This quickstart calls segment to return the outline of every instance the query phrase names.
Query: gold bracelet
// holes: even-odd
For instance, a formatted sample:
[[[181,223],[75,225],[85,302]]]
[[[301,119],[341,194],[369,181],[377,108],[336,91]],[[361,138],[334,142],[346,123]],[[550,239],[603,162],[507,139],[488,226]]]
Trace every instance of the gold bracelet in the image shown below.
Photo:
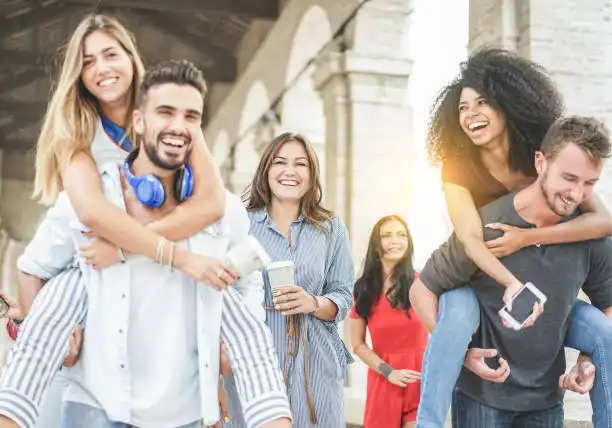
[[[160,237],[158,241],[157,254],[156,262],[163,265],[163,257],[165,246],[165,241],[166,241],[164,237]]]
[[[175,243],[171,241],[170,246],[169,265],[170,271],[173,272],[173,265],[174,257]]]
[[[120,263],[125,263],[127,260],[125,256],[124,251],[120,248],[118,248],[118,253],[120,261]]]

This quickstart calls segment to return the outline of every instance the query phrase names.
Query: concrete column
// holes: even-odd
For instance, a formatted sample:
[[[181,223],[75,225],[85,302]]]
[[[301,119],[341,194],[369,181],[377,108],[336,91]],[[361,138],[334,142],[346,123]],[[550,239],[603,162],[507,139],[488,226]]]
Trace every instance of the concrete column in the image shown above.
[[[522,4],[526,2],[519,0],[471,0],[469,8],[469,18],[470,22],[469,37],[469,49],[471,51],[478,47],[485,45],[491,45],[502,46],[507,49],[516,50],[518,40],[517,7],[517,3]]]
[[[371,228],[379,217],[392,213],[406,214],[409,203],[409,185],[411,160],[412,110],[406,103],[406,94],[412,62],[395,49],[388,49],[385,53],[385,45],[402,37],[402,32],[408,31],[405,19],[398,19],[397,14],[403,11],[407,18],[410,11],[405,2],[395,1],[370,2],[371,8],[364,7],[360,13],[354,28],[354,48],[343,52],[331,51],[321,58],[313,76],[316,88],[320,91],[323,100],[326,122],[326,165],[327,203],[346,223],[351,236],[354,259],[359,266],[366,250]],[[379,25],[386,25],[387,36],[391,33],[393,37],[382,40],[367,35],[380,33]]]

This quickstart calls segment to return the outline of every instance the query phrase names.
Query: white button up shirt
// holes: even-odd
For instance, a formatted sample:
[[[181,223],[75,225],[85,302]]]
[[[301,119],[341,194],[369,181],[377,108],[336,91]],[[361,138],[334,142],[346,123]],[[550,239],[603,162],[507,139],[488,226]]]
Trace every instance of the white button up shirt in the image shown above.
[[[249,427],[256,427],[267,421],[281,417],[291,417],[285,389],[269,331],[263,322],[266,318],[263,306],[263,282],[259,271],[223,292],[218,291],[206,284],[195,284],[197,351],[193,360],[197,367],[200,404],[199,414],[205,424],[213,424],[220,419],[218,400],[219,358],[219,344],[222,339],[228,347],[245,418]],[[120,331],[128,331],[134,303],[130,304],[131,278],[132,263],[128,262],[100,270],[94,270],[79,259],[80,265],[88,294],[88,313],[81,357],[78,364],[67,370],[70,386],[64,398],[102,408],[111,420],[134,424],[133,403],[138,402],[139,397],[133,397],[133,371],[129,367],[128,349],[138,344],[130,343],[130,334],[116,334]],[[50,209],[35,236],[18,262],[19,270],[46,279],[57,274],[73,261],[84,241],[80,224],[66,194],[62,193],[55,206]],[[249,220],[245,209],[238,197],[228,192],[225,217],[185,242],[190,251],[202,255],[224,258],[229,247],[248,236]],[[119,168],[115,162],[101,166],[102,180],[106,197],[114,204],[125,210]],[[182,420],[190,408],[164,416],[164,422],[146,427],[171,428],[190,422]],[[164,370],[172,371],[177,369],[173,360],[168,360]],[[158,405],[170,409],[178,407],[165,399]],[[156,336],[154,323],[148,334]],[[158,373],[150,373],[152,385]],[[174,344],[159,343],[160,349]],[[147,379],[137,379],[143,386]],[[159,303],[158,309],[163,311],[163,302]],[[176,313],[175,317],[184,317],[183,313]],[[160,267],[150,260],[151,267]],[[193,281],[182,275],[187,282]],[[142,270],[142,259],[138,266]]]

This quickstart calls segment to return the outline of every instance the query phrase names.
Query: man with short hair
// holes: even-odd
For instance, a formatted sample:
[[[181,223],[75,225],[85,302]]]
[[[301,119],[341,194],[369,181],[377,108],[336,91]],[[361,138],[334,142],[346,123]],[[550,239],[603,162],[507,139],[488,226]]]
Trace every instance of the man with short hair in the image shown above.
[[[62,418],[63,428],[95,427],[100,428],[194,428],[214,424],[220,419],[218,395],[220,342],[226,343],[248,425],[254,427],[291,427],[291,418],[288,400],[268,328],[252,312],[262,313],[263,284],[259,273],[240,279],[236,286],[220,291],[209,285],[199,284],[172,267],[172,253],[185,249],[227,266],[223,261],[230,245],[247,237],[250,221],[238,196],[227,195],[225,217],[183,243],[159,243],[172,246],[169,261],[160,256],[156,262],[140,256],[130,256],[126,262],[98,271],[81,262],[86,290],[75,274],[75,281],[63,283],[65,291],[50,282],[42,290],[25,322],[4,378],[9,385],[0,395],[5,404],[20,397],[23,392],[37,398],[43,385],[36,385],[33,393],[26,370],[43,370],[47,381],[64,357],[53,348],[61,345],[48,344],[41,333],[38,341],[33,340],[34,323],[38,321],[39,328],[53,330],[58,322],[68,325],[85,321],[85,338],[80,358],[76,365],[65,370],[68,381]],[[160,219],[180,204],[177,185],[186,169],[193,136],[201,125],[204,84],[201,72],[187,61],[167,61],[149,70],[144,78],[138,107],[134,114],[134,129],[141,138],[139,146],[128,158],[122,169],[113,163],[102,166],[102,180],[106,197],[142,223]],[[20,269],[37,276],[55,275],[77,254],[78,231],[71,225],[78,220],[64,194],[46,217],[41,229],[54,234],[54,246],[49,245],[46,233],[37,233],[20,260]],[[149,208],[145,202],[145,176],[159,181],[166,197],[159,208]],[[44,326],[36,316],[43,302],[49,313],[44,314],[50,325]],[[32,409],[13,405],[13,416],[31,415]],[[11,373],[19,377],[18,382],[10,381]],[[230,275],[228,267],[218,275]],[[22,405],[32,406],[32,400]]]
[[[480,331],[475,335],[454,393],[453,418],[455,428],[523,427],[530,428],[563,428],[563,389],[559,386],[565,369],[564,340],[570,314],[580,289],[584,290],[596,307],[602,311],[601,316],[590,321],[611,325],[612,309],[612,245],[609,238],[575,243],[526,247],[500,261],[521,280],[530,279],[547,297],[546,309],[535,324],[528,329],[516,331],[503,326],[498,313],[504,290],[491,278],[481,272],[466,254],[455,234],[433,254],[410,290],[412,304],[422,321],[431,328],[436,324],[437,298],[443,292],[469,283],[477,296],[482,310]],[[559,120],[552,125],[535,159],[538,176],[534,183],[521,191],[504,196],[480,209],[483,224],[500,223],[523,227],[547,227],[575,217],[578,205],[592,194],[611,149],[609,135],[603,124],[593,119],[574,116]],[[500,366],[497,370],[487,364],[486,357],[499,357]],[[499,232],[484,228],[485,240],[496,238]],[[592,355],[591,349],[581,349],[585,353]]]

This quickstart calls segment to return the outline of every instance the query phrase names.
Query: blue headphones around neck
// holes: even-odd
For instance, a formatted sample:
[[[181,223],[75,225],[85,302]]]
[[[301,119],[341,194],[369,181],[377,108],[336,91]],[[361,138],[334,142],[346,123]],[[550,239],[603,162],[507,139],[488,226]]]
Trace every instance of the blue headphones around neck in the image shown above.
[[[131,166],[138,152],[138,148],[130,153],[124,163],[123,168],[126,179],[134,191],[138,200],[144,205],[150,208],[158,208],[162,206],[166,198],[164,187],[159,178],[152,174],[148,174],[140,177],[134,175],[131,170]],[[173,190],[174,196],[178,202],[182,202],[191,196],[193,191],[193,175],[192,170],[189,164],[185,164],[183,168],[179,169],[175,172]]]

